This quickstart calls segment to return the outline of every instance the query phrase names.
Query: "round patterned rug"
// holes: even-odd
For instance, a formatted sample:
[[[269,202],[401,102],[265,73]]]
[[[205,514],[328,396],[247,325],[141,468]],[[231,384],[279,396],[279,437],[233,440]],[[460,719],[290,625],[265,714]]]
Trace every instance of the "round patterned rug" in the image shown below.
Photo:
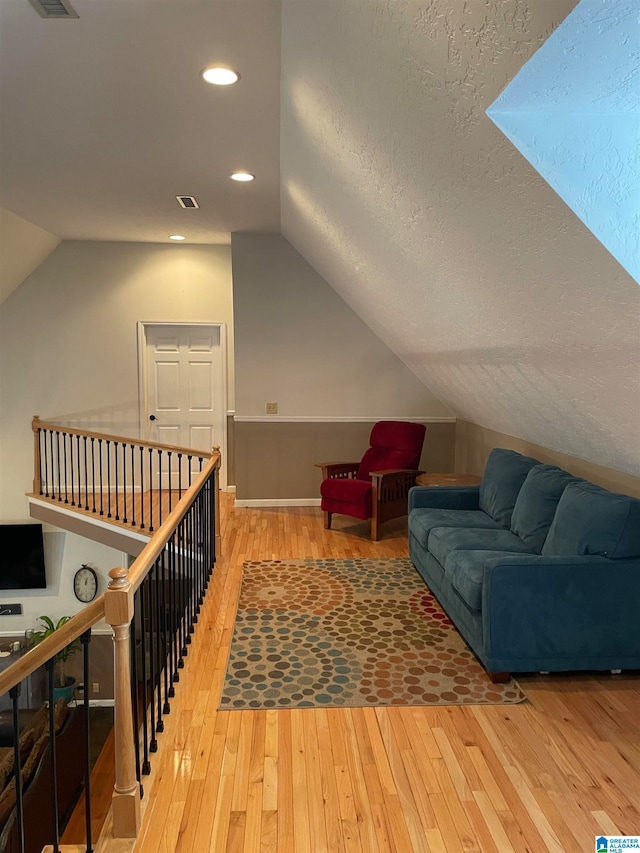
[[[490,704],[517,703],[526,698],[516,681],[494,685],[408,559],[378,559],[310,559],[294,561],[258,561],[245,563],[240,598],[220,705],[220,709],[293,708],[323,706]]]

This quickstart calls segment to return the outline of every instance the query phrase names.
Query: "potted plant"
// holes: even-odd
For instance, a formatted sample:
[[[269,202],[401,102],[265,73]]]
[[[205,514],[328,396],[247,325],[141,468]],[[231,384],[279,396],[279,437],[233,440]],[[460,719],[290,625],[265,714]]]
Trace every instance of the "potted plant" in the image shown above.
[[[76,639],[64,648],[54,656],[54,701],[63,698],[68,702],[71,700],[75,684],[75,678],[66,675],[65,668],[66,661],[81,648],[80,640]],[[40,620],[44,626],[42,630],[34,632],[31,639],[34,646],[63,626],[72,617],[68,616],[61,616],[56,623],[48,616],[40,616]]]

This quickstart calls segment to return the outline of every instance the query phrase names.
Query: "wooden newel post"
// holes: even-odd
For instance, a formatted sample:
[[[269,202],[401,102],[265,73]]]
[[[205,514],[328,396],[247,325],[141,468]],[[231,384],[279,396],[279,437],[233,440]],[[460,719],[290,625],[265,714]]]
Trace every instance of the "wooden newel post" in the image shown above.
[[[114,646],[114,695],[115,781],[112,799],[113,815],[113,837],[118,838],[136,838],[140,828],[140,800],[139,787],[136,774],[130,666],[130,624],[133,618],[133,600],[126,568],[116,568],[109,572],[111,579],[105,597],[105,620],[112,626]]]
[[[38,495],[42,493],[41,482],[41,467],[40,452],[39,415],[34,415],[32,422],[32,428],[34,436],[34,467],[33,490],[33,494]]]

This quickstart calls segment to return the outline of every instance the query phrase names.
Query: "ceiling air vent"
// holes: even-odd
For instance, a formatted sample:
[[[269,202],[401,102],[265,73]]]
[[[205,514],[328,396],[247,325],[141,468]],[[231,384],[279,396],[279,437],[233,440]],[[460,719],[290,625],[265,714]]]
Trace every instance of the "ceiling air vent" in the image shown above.
[[[190,196],[178,195],[176,197],[178,201],[182,208],[187,209],[198,209],[199,205],[195,197]]]
[[[75,18],[79,17],[68,0],[29,0],[30,3],[41,17],[53,19]]]

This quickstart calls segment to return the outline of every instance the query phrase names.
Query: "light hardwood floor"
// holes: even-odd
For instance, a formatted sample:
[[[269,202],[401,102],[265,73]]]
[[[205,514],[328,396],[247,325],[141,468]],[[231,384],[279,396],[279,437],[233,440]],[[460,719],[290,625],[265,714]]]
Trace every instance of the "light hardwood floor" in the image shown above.
[[[570,853],[593,850],[596,834],[640,834],[640,676],[529,676],[520,679],[529,701],[513,706],[217,711],[244,560],[306,557],[407,556],[406,520],[388,523],[378,544],[367,540],[367,525],[336,516],[334,530],[324,531],[319,509],[233,509],[231,496],[223,494],[223,557],[218,563],[181,680],[146,789],[142,831],[135,848],[138,853],[265,851],[364,851],[368,853],[424,851],[550,851]]]

